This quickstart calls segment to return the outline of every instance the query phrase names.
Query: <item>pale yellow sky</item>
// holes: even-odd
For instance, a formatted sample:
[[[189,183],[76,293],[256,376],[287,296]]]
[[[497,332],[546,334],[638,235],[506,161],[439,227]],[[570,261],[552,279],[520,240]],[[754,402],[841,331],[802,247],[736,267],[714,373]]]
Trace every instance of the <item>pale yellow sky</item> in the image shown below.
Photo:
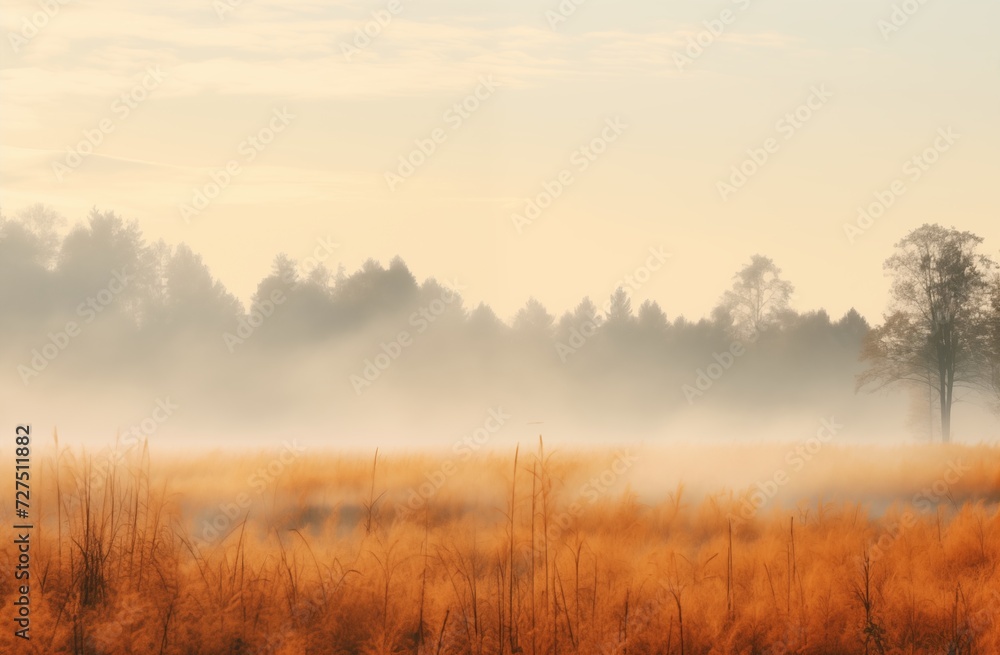
[[[461,280],[469,304],[485,299],[507,318],[532,294],[556,312],[589,295],[601,301],[657,247],[673,257],[633,292],[634,306],[647,297],[659,300],[670,316],[700,317],[710,311],[735,270],[755,252],[771,255],[795,284],[798,310],[826,307],[837,316],[853,305],[875,320],[886,303],[881,264],[901,235],[926,221],[977,231],[993,254],[1000,252],[996,198],[1000,54],[995,32],[1000,6],[988,0],[880,0],[671,2],[589,0],[561,15],[558,0],[478,2],[384,0],[380,2],[247,0],[50,2],[5,2],[1,23],[8,42],[0,49],[0,204],[7,214],[41,200],[76,222],[94,205],[138,219],[148,238],[189,243],[228,287],[246,300],[278,250],[302,259],[326,236],[340,242],[339,259],[351,270],[369,256],[384,261],[401,254],[417,275]],[[876,202],[876,193],[892,205],[851,241],[843,225],[856,222],[858,206]],[[529,225],[511,219],[548,187],[556,197]],[[223,186],[203,211],[181,216],[199,188],[212,194],[213,173]],[[741,164],[752,173],[740,188],[719,189]],[[411,174],[399,164],[400,156],[416,163]]]

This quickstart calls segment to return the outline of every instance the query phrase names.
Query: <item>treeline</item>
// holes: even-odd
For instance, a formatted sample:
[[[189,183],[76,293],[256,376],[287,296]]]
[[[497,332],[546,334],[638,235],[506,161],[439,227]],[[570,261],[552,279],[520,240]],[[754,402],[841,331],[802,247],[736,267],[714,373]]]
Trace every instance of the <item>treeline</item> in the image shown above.
[[[10,383],[33,394],[73,389],[85,394],[104,385],[148,386],[153,395],[165,389],[185,396],[202,411],[262,417],[292,411],[325,416],[327,425],[357,425],[382,417],[377,408],[391,407],[394,419],[426,421],[449,409],[503,406],[525,420],[570,414],[592,426],[650,424],[702,406],[769,413],[815,407],[817,412],[852,403],[861,347],[870,327],[855,310],[833,319],[823,310],[801,314],[788,308],[793,289],[770,259],[758,256],[737,274],[712,315],[697,321],[669,316],[669,309],[647,300],[636,309],[623,288],[606,301],[583,299],[576,308],[557,318],[533,298],[506,322],[484,304],[468,308],[458,290],[442,280],[418,281],[399,257],[384,265],[370,259],[354,273],[320,264],[306,268],[283,254],[276,257],[271,273],[260,281],[250,307],[243,307],[188,246],[146,242],[136,223],[99,210],[63,234],[61,217],[38,205],[13,218],[0,218],[0,332]]]

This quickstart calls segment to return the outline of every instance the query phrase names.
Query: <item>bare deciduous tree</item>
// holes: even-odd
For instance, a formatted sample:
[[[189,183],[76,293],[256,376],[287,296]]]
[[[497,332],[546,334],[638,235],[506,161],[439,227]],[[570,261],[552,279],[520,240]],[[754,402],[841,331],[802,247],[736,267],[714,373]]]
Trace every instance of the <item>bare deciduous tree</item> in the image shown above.
[[[951,417],[955,388],[959,386],[978,386],[987,376],[983,349],[986,312],[988,305],[988,273],[994,264],[990,258],[977,252],[982,239],[973,233],[926,224],[910,233],[896,245],[897,252],[885,261],[885,268],[893,278],[891,293],[892,305],[884,323],[869,333],[861,357],[871,365],[858,379],[858,387],[880,387],[902,381],[928,385],[936,392],[940,412],[942,441],[949,441],[951,432]]]
[[[794,288],[791,283],[781,278],[781,269],[776,266],[772,259],[758,254],[753,256],[750,263],[734,275],[734,283],[731,289],[725,292],[722,301],[723,306],[728,309],[734,321],[735,327],[742,337],[751,337],[759,334],[778,316],[787,311]]]

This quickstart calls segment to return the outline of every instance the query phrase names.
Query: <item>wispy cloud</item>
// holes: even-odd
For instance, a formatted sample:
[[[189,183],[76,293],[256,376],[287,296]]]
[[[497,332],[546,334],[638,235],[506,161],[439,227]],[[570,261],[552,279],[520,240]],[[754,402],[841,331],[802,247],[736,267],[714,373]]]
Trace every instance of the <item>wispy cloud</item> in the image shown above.
[[[345,4],[297,6],[294,13],[274,3],[248,2],[235,9],[231,20],[220,21],[207,3],[125,5],[121,2],[98,6],[84,3],[71,7],[73,15],[60,17],[17,58],[6,57],[0,75],[5,90],[4,103],[27,104],[58,98],[112,95],[139,68],[156,63],[172,70],[171,81],[161,90],[164,96],[189,96],[203,93],[321,98],[366,95],[413,95],[463,87],[471,76],[488,70],[509,85],[538,85],[558,77],[633,74],[663,76],[675,74],[670,65],[671,50],[684,42],[686,30],[652,32],[600,31],[569,34],[544,29],[541,25],[495,26],[483,21],[432,22],[410,19],[404,11],[385,27],[378,40],[349,62],[341,50],[370,17]],[[773,47],[788,45],[793,41],[777,34],[726,34],[726,40],[746,46]],[[16,17],[32,5],[20,2],[7,16],[5,28],[15,30]]]

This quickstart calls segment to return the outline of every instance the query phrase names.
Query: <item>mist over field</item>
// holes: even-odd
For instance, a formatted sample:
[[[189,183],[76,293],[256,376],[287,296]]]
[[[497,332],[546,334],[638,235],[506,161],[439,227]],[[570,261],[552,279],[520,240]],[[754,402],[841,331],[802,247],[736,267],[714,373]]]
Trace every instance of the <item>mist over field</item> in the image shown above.
[[[7,362],[5,393],[21,411],[37,412],[44,422],[35,429],[59,430],[74,443],[149,436],[160,449],[262,444],[291,432],[315,445],[331,447],[443,447],[475,434],[476,449],[509,445],[541,434],[563,443],[796,440],[820,417],[833,416],[847,427],[838,438],[846,442],[915,440],[934,435],[934,395],[915,386],[892,392],[856,393],[863,345],[872,328],[855,310],[834,318],[821,309],[799,313],[789,308],[792,286],[769,259],[758,257],[742,273],[758,268],[787,293],[766,307],[750,333],[736,291],[719,288],[717,307],[708,318],[671,316],[670,306],[648,301],[635,308],[624,285],[608,299],[584,300],[558,318],[532,298],[513,317],[499,317],[485,304],[467,307],[459,281],[417,280],[400,257],[385,264],[370,260],[353,272],[336,263],[336,244],[322,239],[307,263],[279,254],[248,305],[242,305],[187,246],[147,242],[136,223],[99,210],[70,226],[50,209],[37,206],[0,224],[0,301],[8,310],[0,320],[0,344]],[[999,430],[983,390],[956,398],[975,402],[956,413],[955,438],[974,443],[993,441]],[[649,257],[649,266],[670,267],[669,257]]]

